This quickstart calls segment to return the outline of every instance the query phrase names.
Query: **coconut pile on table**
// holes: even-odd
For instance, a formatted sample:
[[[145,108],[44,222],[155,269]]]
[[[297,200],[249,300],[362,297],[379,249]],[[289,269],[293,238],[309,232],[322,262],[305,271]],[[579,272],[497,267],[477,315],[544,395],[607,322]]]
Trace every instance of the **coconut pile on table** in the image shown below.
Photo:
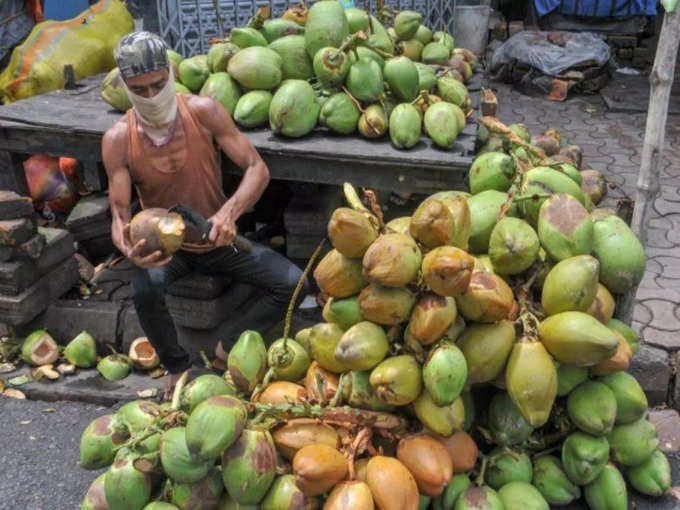
[[[464,83],[471,78],[477,63],[477,57],[465,48],[455,48],[454,39],[444,31],[434,32],[422,23],[422,15],[414,11],[383,11],[384,16],[393,20],[394,26],[387,29],[377,17],[357,8],[345,9],[335,0],[317,1],[309,10],[302,4],[288,10],[282,18],[269,19],[268,9],[261,9],[246,26],[232,29],[228,40],[214,44],[206,54],[185,58],[169,50],[178,92],[210,96],[219,101],[242,128],[255,128],[267,125],[276,133],[288,137],[303,137],[320,125],[335,133],[347,135],[357,132],[368,139],[381,138],[388,133],[395,148],[409,149],[419,142],[423,131],[441,148],[451,148],[458,134],[466,126],[466,117],[472,113],[472,104]],[[117,67],[103,80],[101,96],[115,108],[124,111],[131,107]]]
[[[638,335],[614,316],[615,297],[631,290],[644,272],[645,253],[626,223],[614,215],[592,209],[601,191],[584,185],[575,148],[571,148],[573,173],[548,159],[545,152],[494,119],[482,117],[481,122],[509,151],[479,155],[469,173],[473,193],[444,191],[426,198],[410,216],[385,222],[371,192],[362,200],[351,185],[345,185],[347,206],[334,210],[327,229],[333,248],[317,265],[313,274],[327,300],[323,313],[325,322],[283,337],[267,348],[258,332],[245,331],[230,351],[224,376],[205,375],[178,389],[171,405],[136,401],[94,421],[81,436],[81,466],[92,469],[112,466],[91,484],[83,509],[218,509],[259,508],[267,510],[315,508],[336,509],[545,509],[583,499],[591,509],[627,509],[629,486],[645,495],[660,496],[670,489],[670,465],[659,447],[656,429],[647,419],[647,400],[638,382],[626,371],[638,347]]]

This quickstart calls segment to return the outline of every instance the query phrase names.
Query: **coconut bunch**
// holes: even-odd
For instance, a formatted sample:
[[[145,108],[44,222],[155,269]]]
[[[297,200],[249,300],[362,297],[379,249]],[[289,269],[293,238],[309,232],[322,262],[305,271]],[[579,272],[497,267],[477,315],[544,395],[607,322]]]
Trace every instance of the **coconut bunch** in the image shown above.
[[[345,9],[335,0],[316,2],[309,10],[303,3],[293,7],[280,18],[270,19],[268,8],[261,8],[246,26],[232,29],[227,40],[215,40],[208,53],[184,59],[174,51],[167,51],[176,81],[176,91],[212,97],[220,102],[240,126],[247,129],[269,126],[273,132],[288,137],[303,137],[319,126],[342,135],[358,134],[371,140],[389,135],[395,147],[406,150],[418,143],[423,132],[439,147],[450,149],[472,111],[472,105],[465,83],[471,78],[478,59],[467,49],[455,47],[454,39],[446,32],[434,32],[422,23],[422,15],[416,12],[386,10],[379,15],[383,21],[390,19],[394,24],[389,29],[377,18],[358,8]],[[130,105],[117,67],[103,80],[101,97],[117,110],[126,111]]]

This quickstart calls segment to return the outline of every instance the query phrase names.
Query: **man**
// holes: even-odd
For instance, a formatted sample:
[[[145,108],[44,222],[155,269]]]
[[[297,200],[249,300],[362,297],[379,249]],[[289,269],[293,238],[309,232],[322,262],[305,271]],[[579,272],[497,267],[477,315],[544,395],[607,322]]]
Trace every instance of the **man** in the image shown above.
[[[178,343],[176,329],[166,306],[164,293],[168,284],[192,270],[208,273],[226,274],[259,287],[263,295],[255,304],[249,303],[237,312],[235,318],[226,322],[218,337],[217,358],[225,359],[228,348],[244,329],[263,331],[281,320],[302,272],[289,261],[269,248],[254,244],[250,252],[238,251],[231,244],[237,232],[236,220],[259,200],[269,181],[269,170],[246,136],[240,133],[222,105],[211,98],[176,94],[164,40],[148,32],[136,32],[123,37],[113,53],[133,107],[104,135],[102,147],[103,159],[109,182],[109,195],[112,217],[112,238],[116,247],[135,264],[132,282],[134,304],[142,327],[169,374],[166,386],[166,397],[182,373],[190,366],[189,356]],[[208,241],[202,241],[197,231],[189,225],[182,249],[169,258],[157,252],[141,257],[144,239],[133,245],[130,240],[131,196],[134,185],[142,208],[167,208],[179,203],[192,207],[212,223]],[[223,193],[220,151],[245,171],[237,191],[228,199]]]

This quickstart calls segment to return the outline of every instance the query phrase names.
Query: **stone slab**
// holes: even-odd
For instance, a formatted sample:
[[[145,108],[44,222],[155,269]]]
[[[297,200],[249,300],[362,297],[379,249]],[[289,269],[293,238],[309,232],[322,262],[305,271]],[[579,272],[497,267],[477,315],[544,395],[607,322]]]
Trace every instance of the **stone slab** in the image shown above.
[[[21,219],[5,220],[0,220],[0,245],[15,247],[29,240],[35,235],[37,228],[36,224],[31,219],[25,218],[19,218]]]
[[[30,197],[20,195],[13,191],[4,189],[0,191],[0,220],[7,220],[31,217],[34,211],[33,207],[33,203]]]
[[[6,296],[0,295],[0,316],[3,322],[10,325],[16,326],[28,323],[44,310],[56,299],[73,287],[78,282],[78,269],[76,259],[70,256],[34,284],[23,292],[15,296]]]
[[[37,281],[40,277],[49,271],[60,262],[72,255],[75,250],[73,237],[67,230],[39,227],[38,232],[45,237],[46,246],[38,260],[20,260],[0,263],[0,293],[4,294],[15,295],[21,292]]]
[[[59,344],[66,344],[83,330],[91,334],[97,343],[99,355],[106,355],[111,353],[109,346],[116,349],[120,348],[118,320],[123,308],[123,304],[119,302],[101,302],[80,300],[60,299],[53,302],[48,308],[29,323],[17,328],[17,334],[24,336],[37,329],[46,329]]]
[[[106,222],[110,222],[110,208],[108,196],[104,194],[94,194],[80,199],[69,215],[66,221],[66,226],[70,231],[78,233],[86,231],[94,225],[98,225]]]
[[[680,452],[680,416],[676,410],[668,409],[650,411],[649,421],[655,425],[659,438],[659,448],[665,453],[673,452],[676,453]]]
[[[0,262],[7,262],[13,260],[36,260],[41,256],[47,242],[42,234],[36,234],[28,240],[18,245],[19,246],[0,245]]]
[[[644,344],[642,344],[639,351],[633,359],[629,371],[638,381],[644,390],[650,406],[653,406],[665,403],[667,398],[671,376],[671,370],[669,364],[669,357],[668,353],[661,349]]]

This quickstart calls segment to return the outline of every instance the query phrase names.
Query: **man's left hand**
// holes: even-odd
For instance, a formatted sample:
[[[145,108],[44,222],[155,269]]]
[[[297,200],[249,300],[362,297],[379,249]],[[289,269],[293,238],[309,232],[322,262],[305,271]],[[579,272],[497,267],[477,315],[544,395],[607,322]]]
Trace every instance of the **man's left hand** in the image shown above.
[[[231,244],[237,233],[237,227],[233,215],[228,211],[224,212],[220,211],[208,220],[212,223],[212,228],[209,234],[209,239],[211,243],[218,247]]]

